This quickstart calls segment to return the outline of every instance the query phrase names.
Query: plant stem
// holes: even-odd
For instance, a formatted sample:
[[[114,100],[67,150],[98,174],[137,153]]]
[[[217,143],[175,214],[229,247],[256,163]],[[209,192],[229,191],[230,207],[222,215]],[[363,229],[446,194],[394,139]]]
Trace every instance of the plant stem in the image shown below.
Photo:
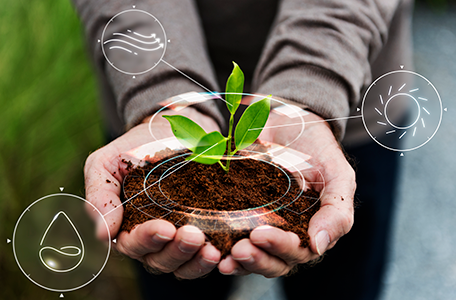
[[[228,173],[230,164],[230,159],[233,154],[231,151],[232,132],[233,131],[234,119],[234,114],[232,114],[230,115],[229,126],[228,134],[227,155],[226,168],[223,169]]]
[[[223,165],[223,162],[222,164],[219,160],[218,162],[224,171],[228,172],[228,171],[227,167]]]

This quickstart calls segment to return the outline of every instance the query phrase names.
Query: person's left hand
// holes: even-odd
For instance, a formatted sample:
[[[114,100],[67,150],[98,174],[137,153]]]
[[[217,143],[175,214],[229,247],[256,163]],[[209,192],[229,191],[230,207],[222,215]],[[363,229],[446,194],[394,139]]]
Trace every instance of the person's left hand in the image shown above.
[[[221,254],[214,246],[205,241],[205,237],[202,231],[194,226],[187,225],[177,228],[170,222],[158,219],[148,221],[138,225],[129,232],[120,230],[123,217],[123,207],[121,199],[121,188],[123,180],[128,173],[127,165],[122,162],[122,154],[154,140],[149,130],[153,130],[157,139],[167,138],[173,135],[169,122],[161,116],[166,115],[178,114],[174,111],[168,110],[159,113],[149,128],[149,118],[145,119],[142,124],[137,125],[115,140],[90,155],[87,160],[84,168],[87,200],[103,214],[104,221],[100,218],[98,213],[93,210],[92,206],[86,205],[88,213],[97,221],[97,237],[102,240],[115,237],[117,241],[113,246],[117,251],[142,262],[148,271],[156,273],[172,273],[179,278],[192,279],[201,277],[212,271],[220,260]],[[220,130],[217,123],[210,117],[191,107],[188,107],[178,113],[197,121],[206,131]],[[106,229],[105,223],[109,226],[109,233]]]
[[[249,239],[244,239],[236,243],[228,256],[219,263],[218,267],[220,272],[227,275],[245,275],[251,273],[260,274],[268,278],[277,277],[288,274],[297,264],[306,263],[319,257],[328,249],[332,248],[340,238],[350,230],[353,224],[353,198],[356,187],[355,174],[345,157],[328,124],[322,118],[312,113],[305,116],[306,126],[303,136],[288,146],[312,156],[314,165],[322,174],[325,180],[325,188],[320,197],[321,208],[310,220],[308,233],[310,238],[310,246],[306,248],[300,247],[300,238],[294,233],[269,226],[261,226],[252,231]],[[294,139],[301,128],[294,126],[264,129],[262,136],[267,135],[267,140],[280,144],[285,145]],[[271,114],[266,127],[284,124],[284,117]]]

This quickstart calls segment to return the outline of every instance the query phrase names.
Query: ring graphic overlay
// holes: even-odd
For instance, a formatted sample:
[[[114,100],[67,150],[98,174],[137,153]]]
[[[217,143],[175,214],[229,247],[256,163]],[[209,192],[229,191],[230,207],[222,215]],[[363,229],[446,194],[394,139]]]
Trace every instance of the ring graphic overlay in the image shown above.
[[[249,104],[267,97],[264,95],[245,93],[223,93],[219,92],[201,93],[191,92],[186,94],[176,96],[160,103],[159,103],[162,107],[152,116],[149,122],[149,131],[153,139],[157,140],[152,126],[159,113],[168,109],[178,112],[192,105],[200,104],[205,102],[210,105],[210,101],[215,101],[216,105],[221,101],[226,102],[223,97],[224,97],[228,94],[241,94],[244,98],[240,104],[244,107]],[[283,101],[272,96],[270,99],[272,108],[271,110],[270,117],[276,115],[284,116],[282,123],[271,126],[266,125],[260,139],[264,141],[271,142],[265,135],[264,132],[268,130],[282,129],[289,128],[291,132],[295,132],[294,136],[280,143],[286,147],[297,141],[304,132],[305,126],[304,116],[308,114],[308,112],[301,108],[295,105],[283,102]],[[260,128],[250,129],[251,130],[257,130]]]
[[[130,9],[119,13],[109,20],[104,29],[100,41],[103,54],[110,65],[117,70],[128,75],[139,75],[147,72],[153,69],[162,59],[166,50],[167,42],[166,34],[162,25],[155,17],[146,11],[135,9]]]
[[[267,223],[268,218],[275,218],[273,212],[284,209],[295,214],[300,215],[311,208],[318,202],[320,198],[310,199],[312,203],[307,208],[296,208],[293,204],[303,193],[307,188],[311,188],[321,193],[324,191],[324,178],[317,168],[312,167],[312,157],[288,147],[303,134],[305,127],[304,117],[309,113],[297,106],[271,97],[271,107],[270,119],[275,121],[267,124],[259,138],[264,145],[258,147],[254,144],[242,151],[242,155],[235,155],[232,160],[255,159],[270,164],[282,172],[286,170],[294,176],[284,176],[288,181],[287,191],[277,199],[259,207],[235,211],[216,211],[185,206],[168,197],[162,187],[161,182],[166,181],[169,176],[183,168],[187,167],[191,160],[182,161],[175,157],[162,157],[163,150],[170,149],[177,153],[184,149],[181,143],[174,137],[158,140],[154,133],[155,127],[153,126],[155,118],[162,110],[167,109],[178,111],[182,110],[191,105],[214,101],[225,101],[221,95],[227,94],[214,92],[204,93],[189,92],[169,99],[160,103],[163,108],[153,115],[149,123],[149,131],[154,141],[122,154],[123,159],[130,162],[135,166],[141,166],[155,160],[155,153],[163,160],[148,173],[141,169],[133,174],[128,174],[123,183],[128,182],[128,176],[139,177],[143,182],[142,188],[132,185],[123,185],[125,204],[127,203],[151,219],[161,219],[174,220],[176,226],[191,224],[197,226],[206,232],[232,230],[248,230]],[[243,93],[244,98],[241,103],[245,106],[264,98],[264,95],[248,94]],[[280,145],[271,140],[275,130],[287,131],[287,135],[281,134]],[[265,155],[269,157],[270,162],[262,160]],[[145,194],[146,198],[139,196]],[[253,128],[257,130],[262,128]]]
[[[37,200],[27,207],[17,221],[14,229],[12,243],[15,260],[23,274],[32,282],[42,288],[56,292],[68,292],[84,287],[94,280],[101,272],[106,264],[110,254],[111,244],[97,239],[95,234],[96,230],[96,222],[89,217],[86,211],[93,211],[92,215],[102,219],[109,237],[109,228],[102,215],[94,206],[81,197],[64,193],[47,195]]]
[[[236,155],[231,159],[238,160],[249,158],[269,164],[277,168],[287,178],[288,184],[283,195],[264,205],[236,211],[217,211],[186,206],[181,204],[169,197],[161,185],[173,173],[179,174],[179,170],[186,167],[191,162],[184,159],[190,153],[185,153],[175,156],[165,158],[148,172],[136,173],[136,175],[128,174],[123,182],[127,182],[129,176],[140,177],[143,181],[143,190],[134,190],[124,185],[123,188],[126,199],[134,198],[137,194],[146,193],[146,201],[142,200],[135,204],[135,200],[130,203],[133,207],[151,219],[158,219],[165,218],[175,220],[175,226],[182,226],[188,224],[194,225],[206,232],[218,232],[234,230],[250,230],[258,226],[268,224],[268,221],[275,221],[276,217],[273,213],[283,208],[298,215],[303,214],[318,202],[320,198],[312,198],[312,204],[300,211],[292,210],[293,203],[299,199],[305,189],[311,187],[316,190],[324,192],[324,180],[322,174],[307,161],[311,161],[309,156],[292,149],[278,145],[269,144],[269,149],[268,153],[256,151],[255,145],[251,148],[243,151],[242,155]],[[157,145],[162,144],[161,149],[169,148],[180,143],[173,137],[163,140],[157,141],[141,146],[143,149],[130,152],[130,155],[134,153],[146,153],[148,148],[151,157],[161,147]],[[272,161],[264,160],[265,153],[270,157]],[[293,174],[290,177],[285,170]],[[155,212],[149,214],[150,209]],[[173,147],[175,151],[180,150]],[[143,156],[139,154],[138,158]]]
[[[366,130],[373,140],[382,146],[390,150],[397,151],[409,151],[414,150],[424,145],[431,140],[440,126],[442,115],[442,104],[440,96],[432,83],[423,76],[415,72],[404,70],[400,70],[385,74],[373,82],[369,87],[364,96],[362,104],[362,119]]]

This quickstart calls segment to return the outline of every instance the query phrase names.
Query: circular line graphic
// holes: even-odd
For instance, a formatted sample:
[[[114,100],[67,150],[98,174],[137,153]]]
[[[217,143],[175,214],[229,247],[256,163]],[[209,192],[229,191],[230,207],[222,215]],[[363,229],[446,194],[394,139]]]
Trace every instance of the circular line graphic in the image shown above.
[[[288,185],[287,189],[283,195],[279,198],[274,201],[264,205],[261,208],[271,205],[279,201],[287,195],[291,188],[292,182],[293,179],[279,166],[265,160],[258,158],[248,157],[244,157],[237,155],[235,155],[234,159],[238,158],[239,159],[251,158],[271,165],[275,167],[281,171],[285,176],[288,180]],[[156,169],[160,168],[160,166],[180,157],[184,157],[190,155],[188,153],[173,157],[165,161],[150,171],[147,175],[144,180],[143,186],[146,194],[151,200],[162,208],[166,210],[171,211],[168,207],[162,206],[154,201],[152,196],[148,193],[147,189],[149,177]],[[172,171],[173,168],[179,168],[180,164],[184,164],[188,161],[183,161],[173,165],[167,169],[165,169],[159,177],[158,182],[158,187],[161,193],[166,200],[170,202],[175,206],[182,206],[171,199],[164,194],[161,187],[161,181],[167,177],[167,173]],[[252,207],[243,211],[254,210],[260,207]],[[301,190],[297,197],[301,195],[303,191]],[[304,177],[302,175],[302,180],[305,181]],[[197,209],[202,211],[205,209]],[[305,183],[303,181],[303,186]],[[237,212],[236,210],[232,212]]]
[[[406,70],[397,70],[385,74],[376,79],[369,87],[365,93],[363,98],[361,110],[363,124],[368,134],[376,143],[385,148],[394,151],[411,151],[417,149],[430,141],[439,129],[441,123],[443,111],[440,95],[434,85],[425,77],[415,72]],[[405,137],[408,137],[405,143],[398,142]]]
[[[96,239],[94,232],[95,223],[86,222],[73,222],[71,215],[85,218],[89,218],[83,206],[88,204],[103,220],[110,240],[111,238],[109,228],[102,214],[93,204],[78,196],[65,193],[58,193],[45,196],[35,201],[24,210],[18,219],[14,228],[12,242],[14,258],[20,270],[31,282],[44,289],[60,293],[74,291],[87,285],[97,278],[107,264],[111,248],[111,243],[104,243]],[[51,232],[61,234],[57,237],[49,236]],[[72,237],[76,239],[76,244],[68,242]],[[51,220],[43,224],[42,219]],[[56,213],[51,212],[60,206]],[[64,229],[66,223],[69,230]]]
[[[187,206],[177,203],[165,195],[161,189],[160,182],[171,174],[187,164],[190,161],[184,161],[176,164],[171,161],[182,158],[190,154],[187,153],[172,157],[163,161],[148,172],[139,177],[143,179],[143,186],[142,191],[135,190],[122,186],[127,199],[140,192],[145,192],[150,202],[144,202],[137,206],[132,201],[131,205],[136,209],[142,213],[153,219],[159,219],[164,218],[171,214],[179,215],[178,220],[175,224],[177,226],[182,226],[181,221],[187,218],[186,224],[191,224],[197,226],[206,232],[218,231],[222,231],[228,228],[235,229],[251,229],[262,224],[269,214],[281,209],[285,209],[298,215],[302,214],[314,206],[321,199],[315,198],[312,204],[301,211],[296,211],[289,208],[304,192],[304,186],[310,185],[319,187],[323,194],[325,183],[322,175],[317,169],[308,164],[306,168],[299,161],[300,157],[293,154],[292,149],[287,149],[282,146],[276,146],[283,151],[272,151],[272,153],[281,153],[272,157],[272,162],[267,162],[260,158],[266,153],[243,149],[251,154],[244,156],[237,155],[232,159],[256,159],[273,165],[281,170],[285,174],[284,167],[295,175],[293,176],[287,176],[289,183],[286,192],[277,199],[261,206],[235,211],[222,211],[203,209]],[[146,211],[149,206],[159,206],[163,211],[163,215],[154,215],[150,214]],[[157,184],[161,196],[152,196],[149,192],[149,188]],[[308,181],[306,178],[307,175],[314,180]],[[129,174],[126,178],[130,176],[138,177],[138,175],[133,175]]]
[[[128,75],[138,75],[143,74],[155,68],[162,59],[166,51],[167,43],[166,33],[161,23],[151,14],[145,11],[137,9],[129,9],[118,13],[112,17],[104,27],[100,41],[103,54],[105,58],[112,67],[118,71]],[[139,34],[139,30],[145,31]],[[117,32],[122,29],[124,32]],[[120,25],[116,26],[118,22]]]
[[[420,106],[418,102],[412,95],[404,93],[399,93],[394,95],[386,102],[384,110],[385,117],[389,124],[394,127],[398,129],[407,129],[411,127],[417,123],[420,117]],[[407,126],[399,126],[390,121],[388,117],[387,109],[390,102],[398,96],[405,96],[410,98],[413,99],[418,107],[418,112],[417,117],[413,123]]]
[[[158,140],[154,134],[152,127],[153,122],[158,114],[163,111],[167,109],[173,109],[174,106],[186,107],[196,103],[200,103],[206,101],[221,101],[227,102],[220,95],[235,94],[240,94],[246,96],[257,97],[259,100],[266,97],[263,95],[247,93],[239,93],[211,92],[209,93],[190,93],[184,97],[175,97],[178,99],[171,98],[171,102],[167,103],[155,113],[154,113],[149,121],[149,131],[151,135],[154,140]],[[300,130],[296,137],[282,146],[287,147],[299,139],[300,136],[304,133],[305,127],[305,122],[303,116],[308,113],[303,113],[305,110],[298,107],[275,98],[272,95],[270,98],[271,101],[278,103],[287,108],[288,112],[288,116],[292,115],[293,119],[298,119],[295,124],[284,124],[284,126],[300,126]],[[271,112],[275,114],[276,109],[272,109]],[[207,96],[211,99],[208,100]]]

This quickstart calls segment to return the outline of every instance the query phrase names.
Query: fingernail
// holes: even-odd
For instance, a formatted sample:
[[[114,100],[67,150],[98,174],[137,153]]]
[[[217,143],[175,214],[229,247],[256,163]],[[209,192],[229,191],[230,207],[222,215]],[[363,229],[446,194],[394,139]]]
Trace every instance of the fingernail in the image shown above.
[[[330,240],[328,232],[326,230],[322,230],[315,236],[316,244],[317,251],[320,256],[325,252],[330,242]]]
[[[267,225],[264,225],[260,226],[254,229],[255,230],[269,230],[274,228],[274,227]]]
[[[225,273],[221,271],[220,272],[221,274],[226,275],[236,275],[240,272],[239,271],[238,269],[234,269],[231,273]]]
[[[239,261],[241,262],[250,264],[255,262],[255,261],[252,255],[248,256],[250,257],[242,258],[237,258],[233,257],[233,258],[235,261]]]
[[[186,232],[194,233],[198,233],[202,231],[198,228],[194,226],[188,225],[183,227],[182,226],[182,230],[184,230]]]
[[[199,262],[202,267],[207,268],[211,268],[215,266],[218,262],[219,261],[215,261],[207,259],[203,257],[202,256]]]
[[[182,240],[181,240],[178,245],[179,250],[183,252],[184,253],[193,253],[197,251],[202,244],[193,243]]]
[[[157,233],[152,236],[152,241],[156,243],[165,243],[173,239],[171,238]]]

